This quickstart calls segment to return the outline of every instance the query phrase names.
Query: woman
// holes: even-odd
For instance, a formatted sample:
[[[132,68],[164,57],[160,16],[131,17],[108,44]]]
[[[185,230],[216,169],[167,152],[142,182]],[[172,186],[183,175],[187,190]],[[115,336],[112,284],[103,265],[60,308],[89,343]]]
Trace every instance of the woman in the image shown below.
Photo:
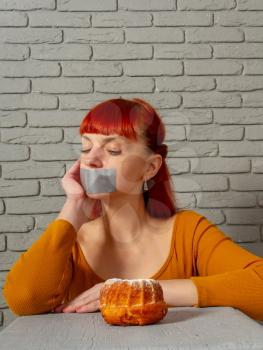
[[[151,278],[158,279],[163,289],[165,302],[170,306],[231,306],[239,309],[255,319],[263,319],[263,259],[241,248],[203,216],[193,211],[176,211],[169,172],[166,163],[167,146],[163,144],[165,133],[164,126],[156,111],[146,102],[140,99],[129,100],[117,98],[100,103],[90,110],[81,123],[80,132],[82,139],[82,154],[61,180],[66,194],[66,201],[59,215],[47,228],[36,242],[21,256],[8,273],[4,287],[4,295],[11,310],[18,315],[25,315],[49,312],[91,312],[99,310],[99,293],[106,279],[115,277],[132,279],[139,278]],[[114,192],[94,193],[83,187],[80,176],[80,168],[91,170],[112,169],[116,172],[116,187]]]

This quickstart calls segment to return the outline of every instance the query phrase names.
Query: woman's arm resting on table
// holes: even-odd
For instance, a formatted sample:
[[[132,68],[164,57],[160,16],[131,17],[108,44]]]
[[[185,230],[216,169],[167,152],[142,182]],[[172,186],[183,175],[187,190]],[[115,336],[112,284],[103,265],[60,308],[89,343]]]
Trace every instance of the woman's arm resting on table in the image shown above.
[[[196,306],[198,303],[198,294],[197,289],[194,283],[189,279],[173,279],[171,280],[158,280],[162,287],[165,302],[170,306]]]

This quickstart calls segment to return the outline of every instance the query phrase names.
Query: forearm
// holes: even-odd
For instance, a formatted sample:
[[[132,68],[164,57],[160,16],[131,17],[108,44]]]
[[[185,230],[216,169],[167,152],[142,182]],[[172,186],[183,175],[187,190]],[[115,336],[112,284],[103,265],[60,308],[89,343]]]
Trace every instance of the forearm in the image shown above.
[[[63,207],[60,212],[56,219],[63,219],[71,223],[77,232],[84,222],[86,222],[90,220],[88,219],[83,211],[83,200],[81,199],[67,199],[64,204]]]
[[[161,284],[163,290],[164,298],[165,302],[170,306],[193,306],[198,304],[198,292],[196,287],[194,283],[189,279],[174,279],[170,280],[161,280],[157,281]]]

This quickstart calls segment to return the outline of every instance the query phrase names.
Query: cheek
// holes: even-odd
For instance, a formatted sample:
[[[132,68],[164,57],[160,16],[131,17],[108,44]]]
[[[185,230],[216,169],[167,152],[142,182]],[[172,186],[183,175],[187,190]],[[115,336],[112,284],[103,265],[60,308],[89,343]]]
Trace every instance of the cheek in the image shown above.
[[[137,181],[142,179],[142,177],[144,170],[145,162],[143,158],[135,155],[125,158],[123,161],[120,168],[120,174],[126,181],[130,181],[132,182]]]

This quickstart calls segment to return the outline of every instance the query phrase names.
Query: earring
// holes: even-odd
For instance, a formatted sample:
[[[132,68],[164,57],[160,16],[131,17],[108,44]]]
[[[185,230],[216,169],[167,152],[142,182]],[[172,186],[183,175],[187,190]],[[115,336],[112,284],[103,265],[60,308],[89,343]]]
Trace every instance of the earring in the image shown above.
[[[146,179],[144,182],[143,189],[144,191],[148,191],[148,187]]]

